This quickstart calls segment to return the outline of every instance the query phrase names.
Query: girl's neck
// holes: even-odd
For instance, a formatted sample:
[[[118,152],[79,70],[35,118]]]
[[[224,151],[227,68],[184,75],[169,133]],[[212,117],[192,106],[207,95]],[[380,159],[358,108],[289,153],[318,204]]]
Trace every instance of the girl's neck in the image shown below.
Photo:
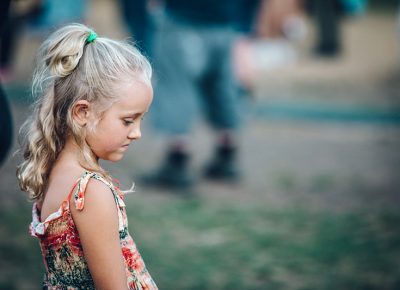
[[[54,168],[59,168],[57,167],[64,168],[74,168],[84,170],[86,169],[81,165],[80,158],[81,154],[81,150],[77,144],[76,143],[73,137],[68,137],[68,138],[65,145],[63,149],[60,153],[54,166]]]

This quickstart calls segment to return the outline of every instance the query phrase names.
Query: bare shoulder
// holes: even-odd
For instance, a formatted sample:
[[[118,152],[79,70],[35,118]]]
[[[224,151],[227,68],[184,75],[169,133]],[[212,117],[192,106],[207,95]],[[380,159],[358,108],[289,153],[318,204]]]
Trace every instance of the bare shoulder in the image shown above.
[[[90,226],[100,222],[103,226],[107,226],[115,227],[118,222],[118,217],[116,203],[111,189],[103,182],[94,178],[90,178],[86,187],[84,194],[84,206],[82,210],[77,210],[75,204],[74,198],[72,195],[70,201],[71,206],[70,207],[73,218],[77,224],[78,228],[86,225]]]

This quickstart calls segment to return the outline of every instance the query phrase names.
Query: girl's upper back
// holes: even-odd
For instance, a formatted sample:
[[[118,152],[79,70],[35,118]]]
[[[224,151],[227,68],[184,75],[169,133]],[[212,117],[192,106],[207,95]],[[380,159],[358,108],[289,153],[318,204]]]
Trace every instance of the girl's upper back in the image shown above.
[[[132,238],[128,231],[128,223],[122,194],[119,189],[96,173],[87,171],[71,186],[71,190],[61,203],[57,211],[53,212],[42,222],[40,218],[41,213],[39,203],[34,203],[32,211],[32,222],[30,226],[30,233],[39,239],[46,270],[44,285],[48,289],[95,289],[94,282],[92,277],[86,260],[84,254],[78,231],[71,213],[71,207],[75,207],[76,210],[80,211],[84,210],[86,189],[91,178],[95,179],[105,184],[109,189],[115,201],[118,215],[118,228],[120,244],[124,262],[125,270],[127,277],[127,284],[129,289],[157,289],[157,287],[149,274]]]
[[[46,220],[49,215],[57,211],[62,203],[73,189],[71,186],[75,184],[83,175],[86,170],[72,167],[60,167],[58,166],[51,171],[51,172],[45,194],[41,200],[37,202],[37,206],[39,207],[41,215],[40,216],[40,221]]]

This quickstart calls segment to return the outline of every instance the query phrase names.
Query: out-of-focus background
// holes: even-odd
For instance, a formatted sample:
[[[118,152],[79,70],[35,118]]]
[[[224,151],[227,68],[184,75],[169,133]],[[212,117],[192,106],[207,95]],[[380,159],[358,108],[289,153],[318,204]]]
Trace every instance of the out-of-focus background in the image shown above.
[[[318,48],[318,17],[303,4],[295,13],[295,23],[273,20],[290,6],[258,8],[269,26],[258,28],[258,34],[243,33],[235,45],[235,71],[242,83],[242,97],[248,104],[241,109],[244,121],[239,138],[240,148],[239,161],[243,176],[239,183],[229,184],[206,181],[199,178],[189,194],[171,190],[147,188],[138,183],[136,192],[126,198],[131,233],[140,249],[149,270],[160,289],[378,289],[400,289],[400,210],[400,50],[399,1],[372,0],[367,3],[363,1],[340,1],[362,5],[344,8],[335,15],[339,31],[337,47]],[[12,147],[0,170],[0,289],[40,289],[44,269],[38,242],[27,234],[31,216],[31,204],[19,189],[14,173],[21,157],[12,155],[18,148],[17,137],[18,129],[30,112],[29,88],[35,53],[41,42],[59,20],[82,21],[95,29],[99,35],[119,39],[131,36],[123,17],[120,2],[108,0],[76,1],[42,1],[49,10],[59,7],[57,13],[45,13],[40,20],[33,21],[28,14],[36,14],[31,5],[37,1],[20,1],[12,2],[11,11],[15,17],[14,30],[15,43],[8,59],[2,63],[0,78],[11,107],[14,130]],[[155,167],[161,158],[165,139],[155,133],[146,121],[142,139],[134,145],[119,164],[103,164],[121,183],[121,187],[129,187],[139,174]],[[192,133],[193,155],[191,169],[198,173],[212,150],[211,131],[200,121]],[[274,25],[285,25],[285,29],[273,30]]]

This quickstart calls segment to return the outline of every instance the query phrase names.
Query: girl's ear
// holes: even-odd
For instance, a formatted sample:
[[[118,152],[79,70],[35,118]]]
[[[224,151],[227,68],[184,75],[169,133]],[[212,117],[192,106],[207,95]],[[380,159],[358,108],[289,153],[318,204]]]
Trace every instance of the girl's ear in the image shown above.
[[[79,100],[73,105],[72,112],[72,116],[75,121],[81,126],[85,126],[89,121],[89,119],[91,111],[90,112],[91,107],[89,102],[85,100]]]

